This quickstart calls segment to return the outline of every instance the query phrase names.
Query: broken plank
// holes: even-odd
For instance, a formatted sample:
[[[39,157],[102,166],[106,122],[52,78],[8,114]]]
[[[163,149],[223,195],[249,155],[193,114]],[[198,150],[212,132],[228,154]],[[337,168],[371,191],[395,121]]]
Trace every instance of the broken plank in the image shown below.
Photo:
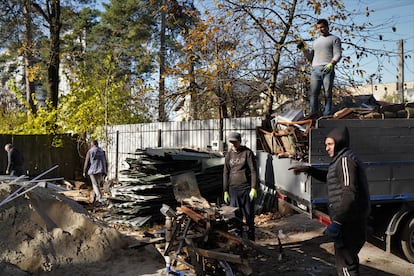
[[[189,208],[185,206],[181,206],[177,207],[177,210],[182,212],[189,216],[189,217],[197,223],[203,222],[204,224],[205,222],[205,218],[201,215]]]
[[[204,257],[209,258],[226,261],[228,262],[242,264],[246,262],[246,261],[242,259],[240,255],[233,254],[229,253],[225,253],[216,251],[203,249],[199,248],[195,248],[196,253],[201,256]]]

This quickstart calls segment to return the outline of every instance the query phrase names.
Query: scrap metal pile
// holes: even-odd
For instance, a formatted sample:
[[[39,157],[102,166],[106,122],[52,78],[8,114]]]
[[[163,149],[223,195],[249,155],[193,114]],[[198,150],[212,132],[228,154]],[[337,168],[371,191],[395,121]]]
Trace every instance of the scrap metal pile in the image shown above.
[[[173,186],[170,179],[175,175],[190,171],[195,173],[197,181],[200,186],[200,190],[204,197],[213,202],[222,194],[222,183],[223,157],[221,154],[212,152],[200,152],[187,149],[147,149],[143,151],[137,151],[136,158],[128,158],[126,161],[128,168],[120,172],[118,184],[110,189],[109,208],[103,218],[109,223],[118,224],[122,224],[133,227],[138,227],[142,226],[148,222],[158,222],[162,217],[159,211],[163,204],[165,204],[175,207],[177,204],[173,194]]]

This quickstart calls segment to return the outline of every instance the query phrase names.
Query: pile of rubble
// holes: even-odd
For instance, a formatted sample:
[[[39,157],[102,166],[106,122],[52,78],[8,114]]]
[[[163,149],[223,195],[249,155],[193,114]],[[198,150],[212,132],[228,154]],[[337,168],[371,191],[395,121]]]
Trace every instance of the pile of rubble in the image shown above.
[[[46,187],[24,179],[18,181],[2,180],[0,184],[0,264],[1,275],[23,275],[23,271],[28,272],[50,272],[67,267],[72,269],[75,264],[99,262],[112,256],[118,249],[127,246],[119,232],[98,221],[91,216],[86,209],[74,201]]]
[[[221,204],[223,193],[222,189],[224,157],[223,153],[198,151],[179,148],[150,148],[143,150],[137,150],[134,158],[127,158],[123,163],[125,169],[120,170],[117,182],[106,182],[103,188],[108,199],[107,204],[100,206],[93,205],[92,207],[99,207],[100,214],[105,221],[113,225],[124,225],[128,227],[137,228],[147,225],[163,223],[163,217],[159,210],[165,204],[174,208],[179,204],[173,196],[173,189],[176,178],[188,173],[194,173],[197,184],[202,196],[210,202]],[[261,187],[256,202],[256,214],[273,210],[276,206],[277,202],[275,189],[260,183]],[[91,189],[84,189],[80,183],[76,183],[59,192],[81,203],[92,204]]]
[[[136,151],[136,158],[129,158],[125,161],[128,165],[127,169],[121,171],[117,184],[110,188],[109,208],[103,218],[108,222],[114,224],[121,224],[133,227],[139,227],[144,225],[149,222],[159,222],[162,217],[160,210],[163,204],[166,204],[173,207],[177,206],[177,202],[174,198],[173,191],[173,182],[174,176],[189,172],[194,173],[203,197],[212,202],[216,202],[222,193],[223,155],[218,153],[193,151],[178,149],[148,149]]]
[[[292,110],[280,115],[275,115],[271,122],[271,129],[259,127],[257,135],[263,150],[275,155],[280,158],[288,157],[298,160],[308,160],[309,145],[308,145],[310,129],[315,126],[319,120],[330,120],[353,119],[360,120],[398,118],[414,118],[414,103],[394,104],[379,102],[371,95],[365,96],[363,95],[344,98],[340,105],[335,107],[337,111],[331,116],[315,118],[312,114],[308,116],[304,116],[303,110]]]
[[[166,264],[166,270],[174,275],[184,275],[182,271],[189,271],[197,275],[251,275],[252,271],[248,261],[248,253],[255,250],[264,251],[261,247],[243,237],[239,237],[231,233],[244,223],[235,217],[236,208],[211,204],[201,196],[194,174],[186,173],[173,179],[174,198],[181,204],[174,209],[164,204],[160,211],[165,217],[165,229],[152,233],[146,233],[150,239],[146,242],[137,243],[136,247],[154,243],[164,257]]]

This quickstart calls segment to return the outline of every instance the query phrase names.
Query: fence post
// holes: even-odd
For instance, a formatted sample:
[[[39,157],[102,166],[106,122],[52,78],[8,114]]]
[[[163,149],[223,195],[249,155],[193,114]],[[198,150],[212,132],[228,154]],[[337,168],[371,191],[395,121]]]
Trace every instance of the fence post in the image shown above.
[[[158,147],[162,147],[162,137],[161,139],[162,130],[160,129],[158,129]]]
[[[118,181],[118,171],[119,155],[119,130],[117,130],[116,133],[116,150],[115,157],[116,155],[115,160],[116,160],[115,163],[115,178],[117,183]]]

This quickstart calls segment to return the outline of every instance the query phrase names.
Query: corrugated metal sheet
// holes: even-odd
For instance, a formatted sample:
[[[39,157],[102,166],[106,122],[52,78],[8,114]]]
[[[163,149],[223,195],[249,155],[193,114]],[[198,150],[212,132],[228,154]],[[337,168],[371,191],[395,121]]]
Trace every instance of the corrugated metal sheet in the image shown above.
[[[103,145],[107,153],[109,166],[108,173],[110,177],[115,177],[118,171],[123,168],[124,161],[129,157],[134,157],[136,150],[161,147],[166,148],[188,148],[200,150],[208,150],[208,147],[213,145],[214,141],[219,142],[220,134],[220,122],[217,118],[210,120],[201,120],[178,122],[161,122],[142,124],[120,125],[108,127],[108,141],[107,145]],[[261,117],[246,117],[244,118],[223,119],[223,135],[225,141],[228,134],[233,131],[237,131],[241,133],[243,143],[254,151],[256,150],[256,127],[263,125]]]

